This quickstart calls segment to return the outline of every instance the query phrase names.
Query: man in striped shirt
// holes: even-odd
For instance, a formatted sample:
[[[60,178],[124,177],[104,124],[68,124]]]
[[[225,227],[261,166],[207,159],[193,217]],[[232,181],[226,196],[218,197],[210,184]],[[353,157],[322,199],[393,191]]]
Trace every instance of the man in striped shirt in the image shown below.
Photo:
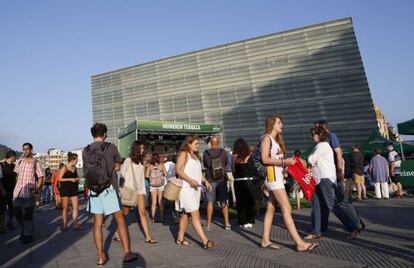
[[[24,158],[18,162],[14,170],[17,175],[17,180],[13,195],[13,200],[15,211],[15,216],[22,228],[20,240],[23,244],[31,243],[33,240],[33,235],[32,231],[33,227],[33,215],[35,203],[35,195],[42,188],[43,182],[43,175],[41,165],[38,161],[33,159],[33,153],[32,155],[33,146],[29,143],[25,143],[23,146],[23,152]]]

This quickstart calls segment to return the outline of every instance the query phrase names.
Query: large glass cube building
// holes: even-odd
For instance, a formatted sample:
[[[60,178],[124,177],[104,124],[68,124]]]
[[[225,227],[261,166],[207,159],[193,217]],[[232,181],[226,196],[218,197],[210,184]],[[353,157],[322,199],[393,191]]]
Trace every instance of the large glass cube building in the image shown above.
[[[337,133],[343,145],[357,144],[365,141],[373,129],[378,128],[370,92],[351,18],[346,18],[319,24],[234,42],[166,58],[92,76],[92,91],[93,121],[106,123],[109,130],[109,141],[116,143],[121,130],[137,119],[176,122],[207,123],[217,123],[222,125],[224,145],[231,146],[236,138],[244,137],[251,143],[256,143],[264,131],[264,121],[268,115],[276,113],[282,115],[285,121],[284,136],[288,150],[309,148],[310,143],[310,129],[316,119],[327,119],[332,130]]]

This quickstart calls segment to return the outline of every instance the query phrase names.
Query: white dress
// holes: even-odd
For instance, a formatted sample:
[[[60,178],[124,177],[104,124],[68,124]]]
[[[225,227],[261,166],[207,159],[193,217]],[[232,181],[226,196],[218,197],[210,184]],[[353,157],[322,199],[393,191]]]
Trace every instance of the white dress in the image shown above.
[[[201,195],[201,191],[200,187],[196,189],[192,188],[186,180],[182,180],[183,184],[178,201],[176,203],[176,210],[181,211],[188,213],[199,210],[200,201]],[[202,174],[201,163],[198,159],[196,160],[188,155],[186,163],[183,171],[186,175],[195,180],[200,184],[202,183]]]

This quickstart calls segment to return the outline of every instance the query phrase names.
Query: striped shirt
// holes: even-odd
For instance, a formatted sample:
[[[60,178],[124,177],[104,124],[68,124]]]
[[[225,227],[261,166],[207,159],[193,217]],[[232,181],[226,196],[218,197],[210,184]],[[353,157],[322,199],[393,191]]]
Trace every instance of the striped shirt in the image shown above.
[[[14,172],[17,173],[17,180],[15,188],[13,194],[13,198],[21,197],[22,198],[28,198],[33,196],[33,191],[36,185],[35,176],[34,165],[35,161],[32,159],[28,161],[24,160],[18,162],[15,167]],[[42,169],[41,168],[41,163],[37,160],[36,173],[39,178],[43,177]]]

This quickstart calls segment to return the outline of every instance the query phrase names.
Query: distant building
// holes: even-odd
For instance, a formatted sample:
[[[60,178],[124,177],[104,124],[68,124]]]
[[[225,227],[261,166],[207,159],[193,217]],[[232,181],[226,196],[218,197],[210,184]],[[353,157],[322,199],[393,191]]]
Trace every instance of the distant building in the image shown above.
[[[52,173],[58,170],[59,168],[59,164],[62,163],[67,163],[67,153],[66,153],[62,150],[53,148],[48,150],[47,157],[46,165],[50,167]]]
[[[42,165],[42,169],[44,169],[49,166],[48,161],[48,154],[46,153],[34,153],[33,158],[38,160],[41,164]]]
[[[380,134],[384,137],[388,139],[390,138],[389,127],[389,123],[386,121],[385,116],[382,112],[378,105],[374,103],[374,109],[378,126]]]
[[[264,122],[267,116],[277,113],[284,117],[284,138],[289,151],[296,149],[307,149],[311,145],[310,130],[315,120],[324,119],[329,121],[330,129],[338,135],[343,146],[362,143],[367,139],[374,129],[378,128],[369,87],[351,17],[243,40],[170,57],[91,76],[93,121],[105,123],[108,127],[108,141],[116,144],[120,131],[137,120],[192,123],[217,123],[222,126],[223,146],[232,146],[235,139],[242,137],[252,144],[256,144],[264,131]]]

